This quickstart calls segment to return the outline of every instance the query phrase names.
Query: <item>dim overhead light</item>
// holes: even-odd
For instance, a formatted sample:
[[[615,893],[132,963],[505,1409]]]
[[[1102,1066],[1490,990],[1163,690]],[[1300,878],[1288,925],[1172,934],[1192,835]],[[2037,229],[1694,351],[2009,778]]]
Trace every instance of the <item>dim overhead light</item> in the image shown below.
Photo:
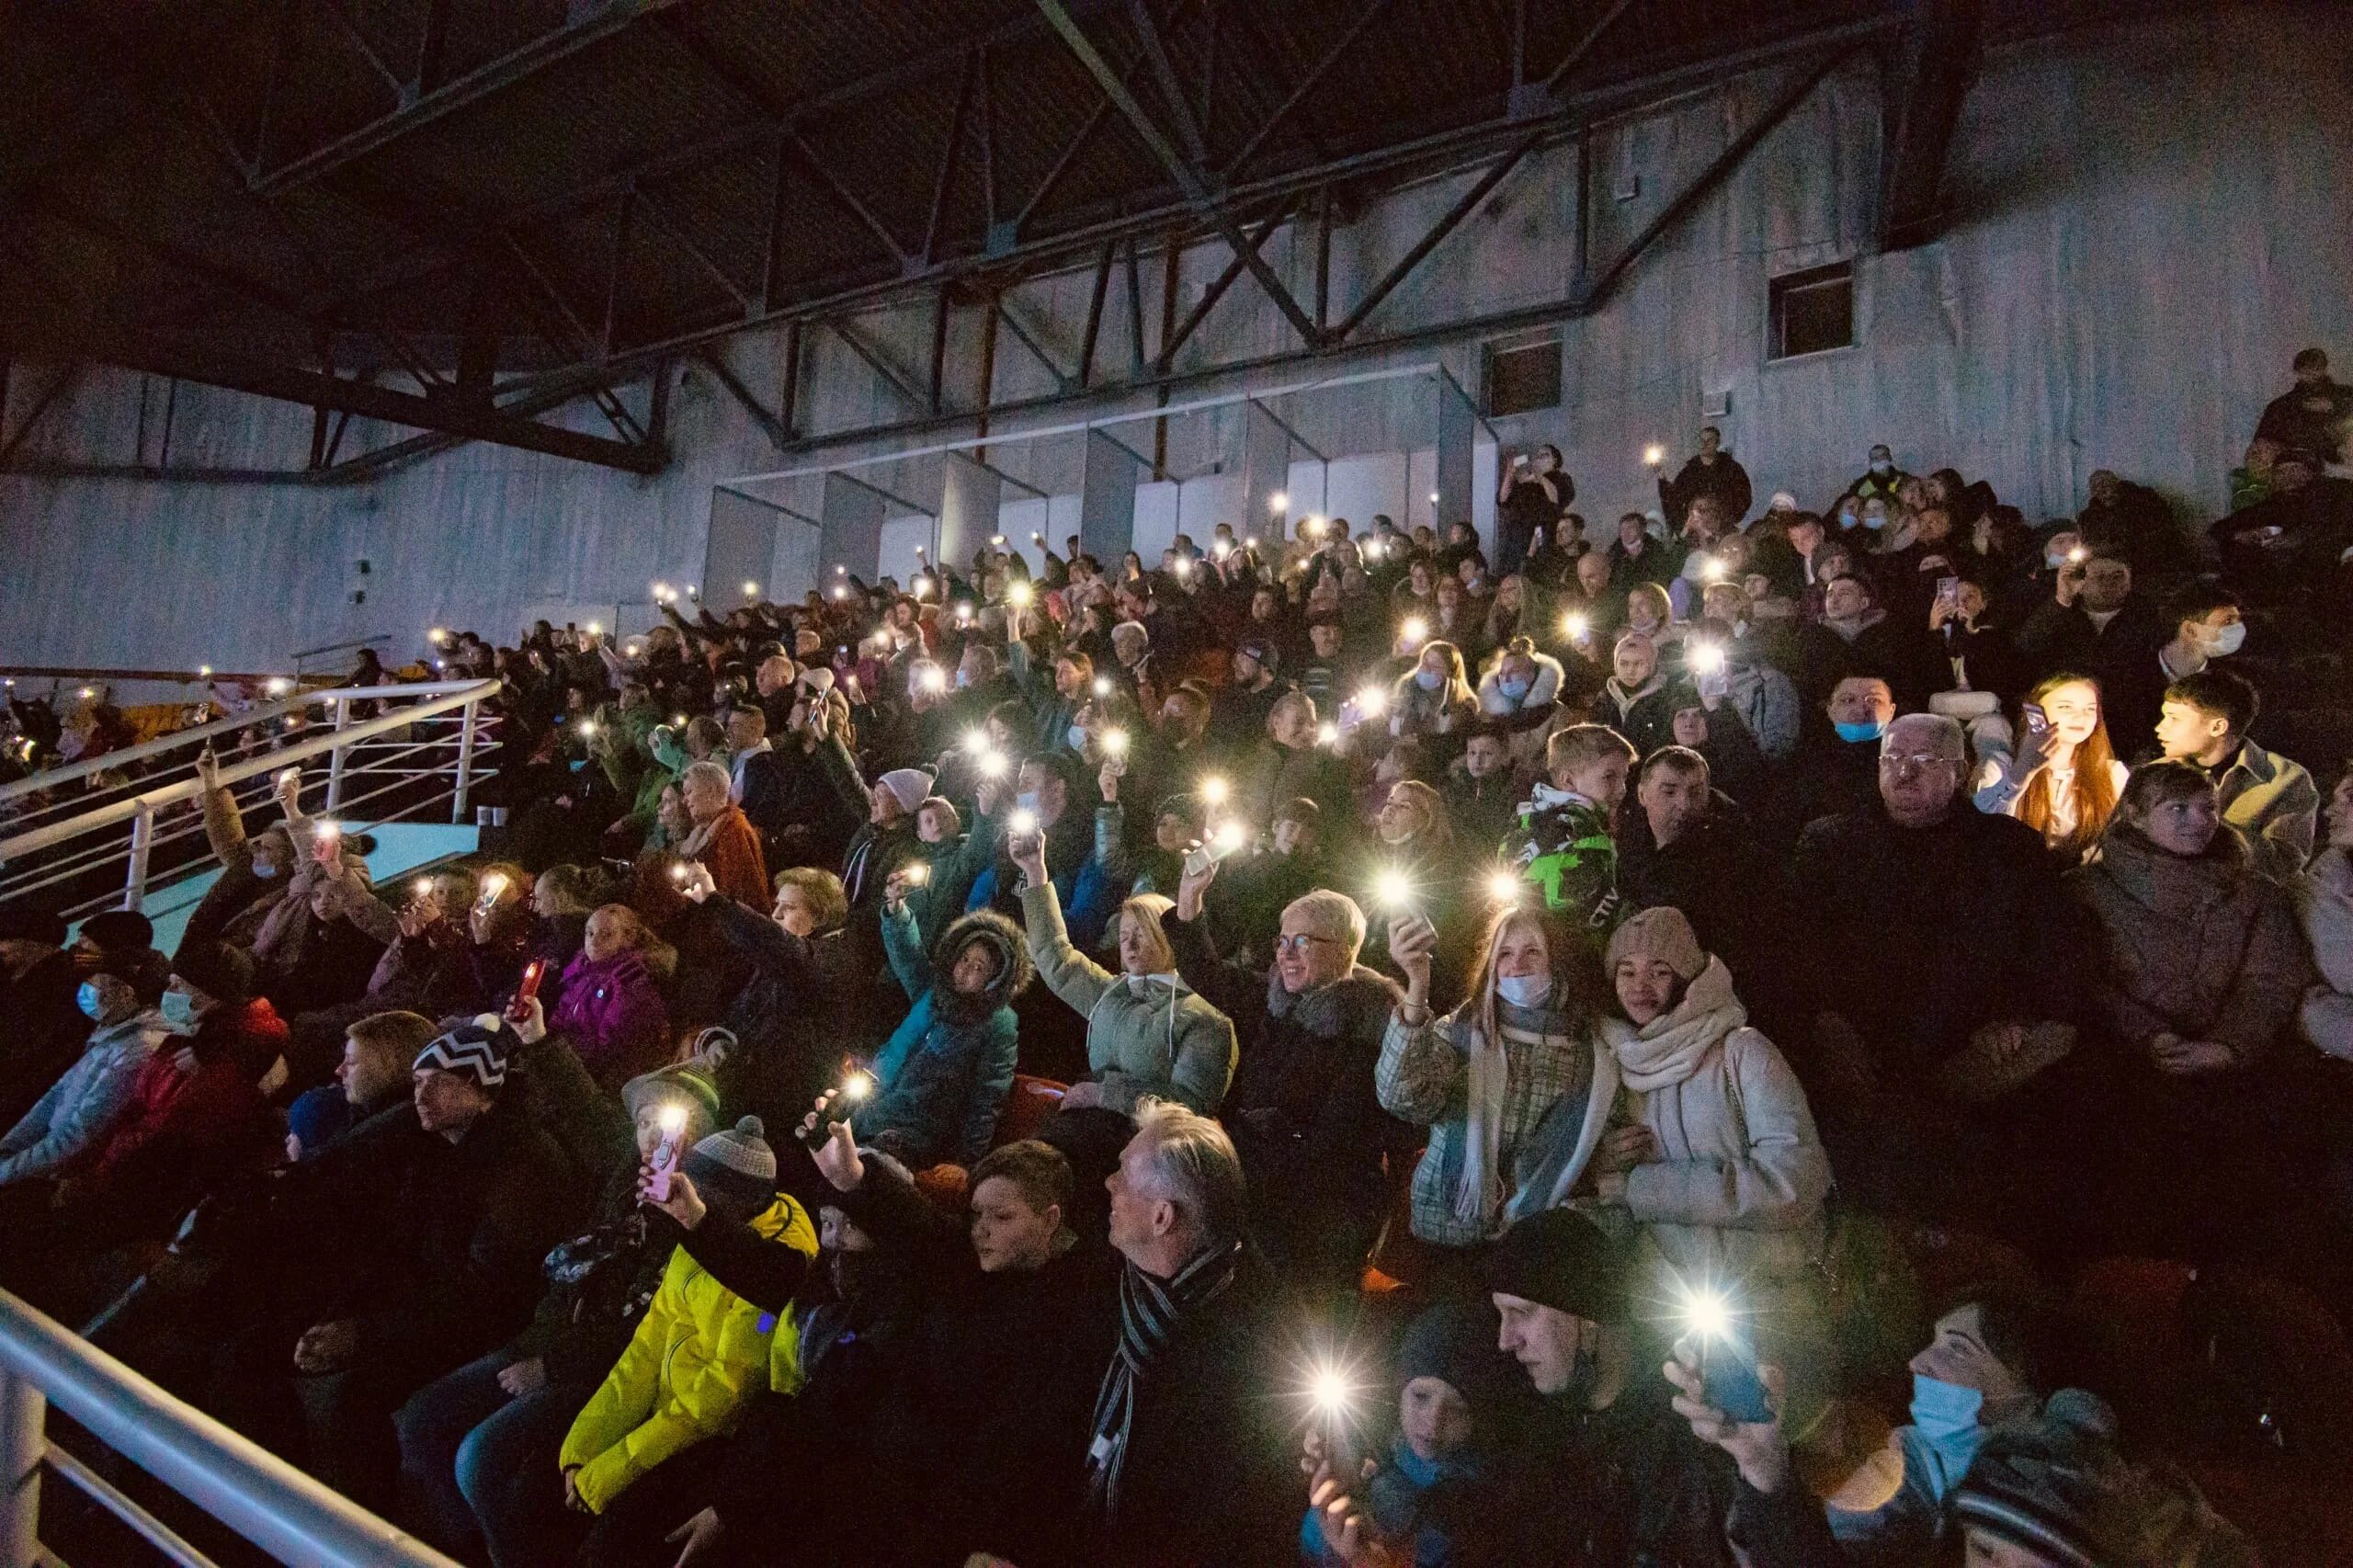
[[[1433,491],[1428,494],[1429,503],[1434,506],[1439,504],[1441,499],[1440,492]]]

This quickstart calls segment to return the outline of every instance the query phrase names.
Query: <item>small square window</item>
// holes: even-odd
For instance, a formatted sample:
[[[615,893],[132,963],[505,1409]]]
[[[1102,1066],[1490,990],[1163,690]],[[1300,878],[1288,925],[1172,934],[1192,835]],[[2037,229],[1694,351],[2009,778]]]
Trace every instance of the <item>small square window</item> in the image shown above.
[[[1483,348],[1483,413],[1489,417],[1499,417],[1561,406],[1562,399],[1562,346],[1559,337],[1552,337],[1503,348],[1490,344]]]
[[[1773,278],[1768,284],[1770,346],[1768,358],[1780,359],[1854,346],[1852,263],[1844,262]]]

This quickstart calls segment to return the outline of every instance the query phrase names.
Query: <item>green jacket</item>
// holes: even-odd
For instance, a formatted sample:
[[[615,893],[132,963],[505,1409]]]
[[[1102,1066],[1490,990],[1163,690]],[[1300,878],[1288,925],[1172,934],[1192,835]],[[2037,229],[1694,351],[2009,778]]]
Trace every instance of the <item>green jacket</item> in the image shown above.
[[[1112,973],[1080,952],[1068,938],[1056,891],[1050,883],[1024,890],[1021,897],[1029,950],[1041,978],[1059,998],[1086,1018],[1089,1074],[1101,1086],[1105,1108],[1130,1114],[1143,1095],[1176,1099],[1202,1115],[1215,1116],[1223,1101],[1239,1057],[1232,1021],[1175,976],[1145,978],[1140,994],[1125,974]]]

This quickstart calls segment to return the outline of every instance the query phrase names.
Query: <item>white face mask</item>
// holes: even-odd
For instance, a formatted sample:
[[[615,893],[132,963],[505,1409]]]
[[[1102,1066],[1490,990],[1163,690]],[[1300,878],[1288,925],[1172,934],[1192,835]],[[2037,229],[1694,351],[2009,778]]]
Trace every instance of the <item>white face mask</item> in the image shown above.
[[[1551,975],[1498,977],[1495,981],[1496,994],[1504,1001],[1515,1006],[1525,1008],[1534,1007],[1546,1000],[1552,987]]]
[[[2191,641],[2202,655],[2209,658],[2226,657],[2238,652],[2244,646],[2246,631],[2245,622],[2241,621],[2216,628],[2195,622],[2190,629]]]

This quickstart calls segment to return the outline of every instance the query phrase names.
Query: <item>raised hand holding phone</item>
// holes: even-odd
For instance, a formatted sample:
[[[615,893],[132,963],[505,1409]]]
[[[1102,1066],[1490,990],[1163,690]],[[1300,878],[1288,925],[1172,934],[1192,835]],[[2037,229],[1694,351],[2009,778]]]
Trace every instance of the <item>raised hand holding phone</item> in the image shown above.
[[[506,1017],[512,1022],[521,1022],[529,1017],[548,965],[546,958],[537,958],[527,965],[514,998],[506,1011]]]
[[[681,1145],[688,1115],[685,1106],[674,1105],[664,1108],[659,1116],[661,1139],[648,1162],[644,1190],[647,1200],[657,1206],[666,1203],[670,1199],[677,1165],[681,1156]]]

